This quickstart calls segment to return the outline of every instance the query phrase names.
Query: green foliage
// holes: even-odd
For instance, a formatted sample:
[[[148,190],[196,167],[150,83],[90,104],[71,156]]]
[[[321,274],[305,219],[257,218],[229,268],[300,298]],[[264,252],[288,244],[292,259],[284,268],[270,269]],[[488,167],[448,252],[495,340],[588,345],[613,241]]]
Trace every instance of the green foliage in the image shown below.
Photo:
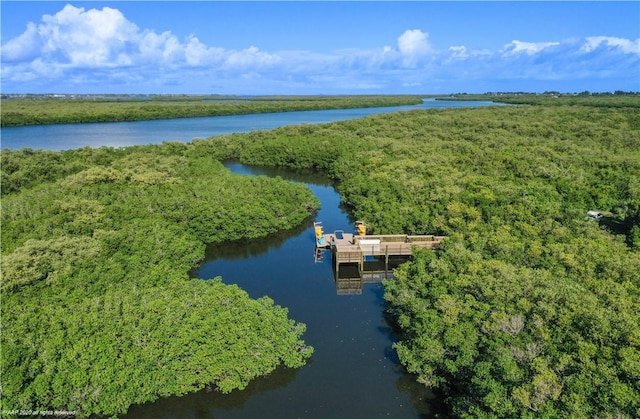
[[[17,150],[3,149],[1,155],[0,178],[2,195],[16,192],[24,188],[29,188],[39,184],[59,179],[91,167],[98,170],[107,166],[113,161],[134,150],[136,148],[122,149],[116,149],[105,147],[94,149],[88,147],[79,149],[65,151],[60,153],[42,150],[33,150],[28,148]]]
[[[95,414],[111,415],[125,412],[130,405],[170,395],[180,395],[210,386],[224,392],[244,388],[251,379],[271,372],[278,366],[301,367],[314,351],[300,340],[305,327],[287,318],[287,311],[266,298],[252,301],[243,291],[218,281],[189,280],[188,273],[202,259],[206,243],[261,237],[299,225],[319,204],[307,187],[277,179],[233,175],[217,160],[194,152],[190,146],[171,144],[131,148],[123,152],[107,149],[85,149],[61,153],[1,152],[10,176],[36,166],[40,158],[54,170],[29,176],[29,181],[7,192],[2,199],[2,299],[3,319],[2,350],[2,409],[73,410],[84,416]]]
[[[637,372],[632,372],[638,343],[632,336],[638,333],[638,292],[640,261],[637,255],[629,259],[623,244],[600,236],[596,239],[611,244],[601,262],[614,264],[630,260],[634,265],[621,268],[623,277],[616,280],[606,275],[595,280],[592,275],[569,275],[565,272],[514,266],[507,262],[478,258],[459,241],[449,241],[439,254],[419,254],[413,263],[405,265],[397,272],[398,280],[386,283],[386,295],[405,338],[395,345],[409,371],[416,373],[421,381],[433,387],[456,386],[450,393],[452,407],[459,416],[483,412],[505,417],[526,415],[528,411],[568,417],[619,414],[633,417],[639,406]],[[592,256],[583,254],[579,263],[587,263]],[[620,354],[628,356],[623,364]]]
[[[245,114],[296,111],[408,105],[419,104],[422,100],[422,96],[386,96],[364,95],[362,96],[278,96],[243,98],[214,98],[203,96],[157,96],[150,100],[142,100],[134,98],[60,98],[56,99],[37,97],[22,99],[3,99],[0,117],[0,126],[11,126],[68,123],[107,122],[147,120]]]
[[[558,92],[546,92],[543,94],[519,93],[488,93],[480,95],[471,95],[467,94],[457,95],[452,98],[447,97],[446,100],[490,100],[509,104],[528,105],[561,106],[575,105],[610,108],[614,107],[623,108],[640,108],[640,92],[595,93],[584,92],[579,94],[562,94]],[[631,114],[627,116],[633,121],[639,121],[636,115]],[[638,124],[634,127],[638,128]]]
[[[360,120],[316,126],[289,127],[274,131],[206,140],[207,147],[227,150],[228,154],[251,163],[323,168],[336,179],[344,202],[377,233],[441,233],[450,236],[438,253],[422,252],[398,270],[396,279],[385,284],[390,314],[398,326],[401,337],[395,346],[403,365],[422,383],[443,392],[455,417],[636,417],[640,412],[640,387],[637,364],[640,347],[640,254],[636,249],[640,226],[638,219],[638,181],[640,174],[640,126],[634,123],[639,114],[637,97],[614,100],[559,102],[555,105],[419,111],[369,117]],[[596,209],[607,215],[600,223],[585,219],[586,211]]]
[[[357,219],[365,219],[379,232],[445,233],[451,237],[438,255],[421,255],[398,271],[398,280],[385,284],[391,313],[403,335],[395,347],[403,363],[425,385],[443,390],[455,415],[512,417],[533,416],[565,417],[610,416],[635,417],[640,410],[640,386],[631,361],[640,347],[633,337],[640,333],[640,255],[625,245],[625,239],[584,220],[586,210],[597,209],[613,215],[617,208],[625,208],[617,219],[632,246],[638,229],[632,184],[640,172],[640,132],[626,124],[626,115],[637,109],[537,108],[478,109],[471,111],[414,112],[401,116],[378,117],[381,126],[406,124],[410,129],[386,130],[378,148],[360,153],[353,159],[361,164],[341,170],[343,199],[354,208]]]
[[[62,277],[79,264],[83,264],[99,255],[101,251],[100,241],[87,237],[62,237],[51,240],[29,240],[22,246],[2,259],[2,292],[11,291],[21,286],[41,281],[53,282]]]
[[[125,412],[130,404],[152,400],[160,396],[179,395],[198,390],[212,384],[223,392],[244,388],[252,378],[267,374],[282,364],[293,368],[302,366],[312,351],[299,339],[305,327],[287,319],[287,311],[266,298],[252,300],[235,286],[227,286],[218,281],[191,280],[160,286],[142,287],[130,281],[124,281],[99,295],[90,295],[60,287],[49,292],[38,292],[40,305],[32,304],[32,293],[10,295],[5,300],[5,305],[21,309],[5,314],[6,332],[3,343],[3,363],[12,367],[6,369],[3,378],[3,407],[33,406],[37,410],[47,410],[52,407],[80,412],[110,414]]]

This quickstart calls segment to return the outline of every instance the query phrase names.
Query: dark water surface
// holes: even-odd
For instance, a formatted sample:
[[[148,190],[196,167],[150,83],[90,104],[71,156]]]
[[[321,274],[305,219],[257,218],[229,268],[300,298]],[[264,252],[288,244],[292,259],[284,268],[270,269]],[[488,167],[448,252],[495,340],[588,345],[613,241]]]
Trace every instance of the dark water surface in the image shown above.
[[[406,418],[432,417],[432,407],[437,404],[430,392],[416,382],[414,377],[405,373],[392,347],[393,334],[384,317],[383,287],[380,283],[363,284],[360,295],[338,295],[329,253],[320,261],[316,261],[313,220],[309,219],[299,228],[268,239],[208,248],[207,260],[194,275],[205,279],[222,276],[224,283],[237,284],[255,298],[267,295],[280,305],[288,308],[290,317],[307,325],[304,340],[316,350],[309,364],[297,370],[282,368],[268,376],[256,380],[247,389],[223,395],[214,391],[203,391],[181,397],[173,397],[131,408],[126,418]],[[293,175],[284,171],[258,169],[229,163],[228,168],[237,173],[278,175],[286,179],[306,183],[321,201],[322,207],[314,219],[323,222],[326,231],[341,229],[350,232],[354,230],[353,222],[340,206],[340,197],[326,179],[312,175]]]
[[[499,104],[488,101],[451,101],[427,99],[421,104],[408,106],[323,110],[223,116],[128,122],[42,125],[18,127],[2,127],[1,132],[1,148],[16,149],[25,147],[57,151],[86,147],[97,147],[104,146],[119,147],[176,141],[186,142],[198,138],[205,138],[216,135],[247,132],[308,123],[312,124],[333,122],[359,118],[374,114],[387,113],[417,109],[464,107],[479,107]]]

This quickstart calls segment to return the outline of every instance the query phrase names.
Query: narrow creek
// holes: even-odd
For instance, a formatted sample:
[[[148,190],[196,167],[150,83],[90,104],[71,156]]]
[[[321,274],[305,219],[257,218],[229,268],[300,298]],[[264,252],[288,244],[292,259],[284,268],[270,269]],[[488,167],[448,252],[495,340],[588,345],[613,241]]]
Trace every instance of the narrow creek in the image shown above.
[[[296,370],[281,368],[268,376],[255,380],[247,389],[224,395],[210,390],[132,407],[125,418],[296,418],[416,418],[433,416],[438,402],[428,390],[415,382],[415,378],[404,371],[392,346],[394,339],[392,330],[384,318],[383,287],[381,283],[364,283],[360,292],[338,293],[329,252],[320,260],[316,259],[313,220],[322,221],[326,231],[341,230],[354,231],[354,222],[340,205],[340,197],[327,178],[313,174],[297,174],[284,170],[249,167],[230,162],[226,167],[237,174],[277,176],[292,181],[305,183],[317,196],[322,206],[314,218],[310,218],[297,229],[261,240],[210,247],[207,252],[207,259],[193,275],[207,280],[221,275],[224,283],[238,285],[254,298],[268,295],[277,304],[288,308],[290,317],[307,325],[304,341],[316,349],[312,358],[306,366]]]

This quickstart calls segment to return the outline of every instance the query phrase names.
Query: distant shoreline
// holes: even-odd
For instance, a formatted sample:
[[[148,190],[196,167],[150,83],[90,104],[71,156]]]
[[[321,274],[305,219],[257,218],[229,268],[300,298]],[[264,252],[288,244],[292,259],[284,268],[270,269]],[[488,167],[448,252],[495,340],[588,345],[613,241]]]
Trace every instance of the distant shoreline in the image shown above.
[[[411,105],[420,104],[426,95],[319,96],[255,96],[251,97],[207,95],[203,96],[180,95],[3,95],[0,127],[16,126],[79,123],[140,121],[149,120],[248,114],[314,110],[343,109]]]

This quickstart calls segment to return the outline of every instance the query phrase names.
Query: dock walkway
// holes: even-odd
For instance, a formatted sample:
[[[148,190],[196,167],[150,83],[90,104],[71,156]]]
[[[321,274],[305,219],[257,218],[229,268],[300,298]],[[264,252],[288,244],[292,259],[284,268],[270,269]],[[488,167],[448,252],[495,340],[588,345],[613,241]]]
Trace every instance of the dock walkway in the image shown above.
[[[411,256],[414,248],[423,248],[436,249],[446,236],[424,235],[366,235],[362,236],[338,231],[333,233],[323,235],[323,240],[317,241],[317,247],[331,249],[336,273],[338,273],[341,264],[357,264],[361,273],[366,257],[374,257],[380,260],[384,259],[385,267],[388,267],[390,257],[397,256]]]

